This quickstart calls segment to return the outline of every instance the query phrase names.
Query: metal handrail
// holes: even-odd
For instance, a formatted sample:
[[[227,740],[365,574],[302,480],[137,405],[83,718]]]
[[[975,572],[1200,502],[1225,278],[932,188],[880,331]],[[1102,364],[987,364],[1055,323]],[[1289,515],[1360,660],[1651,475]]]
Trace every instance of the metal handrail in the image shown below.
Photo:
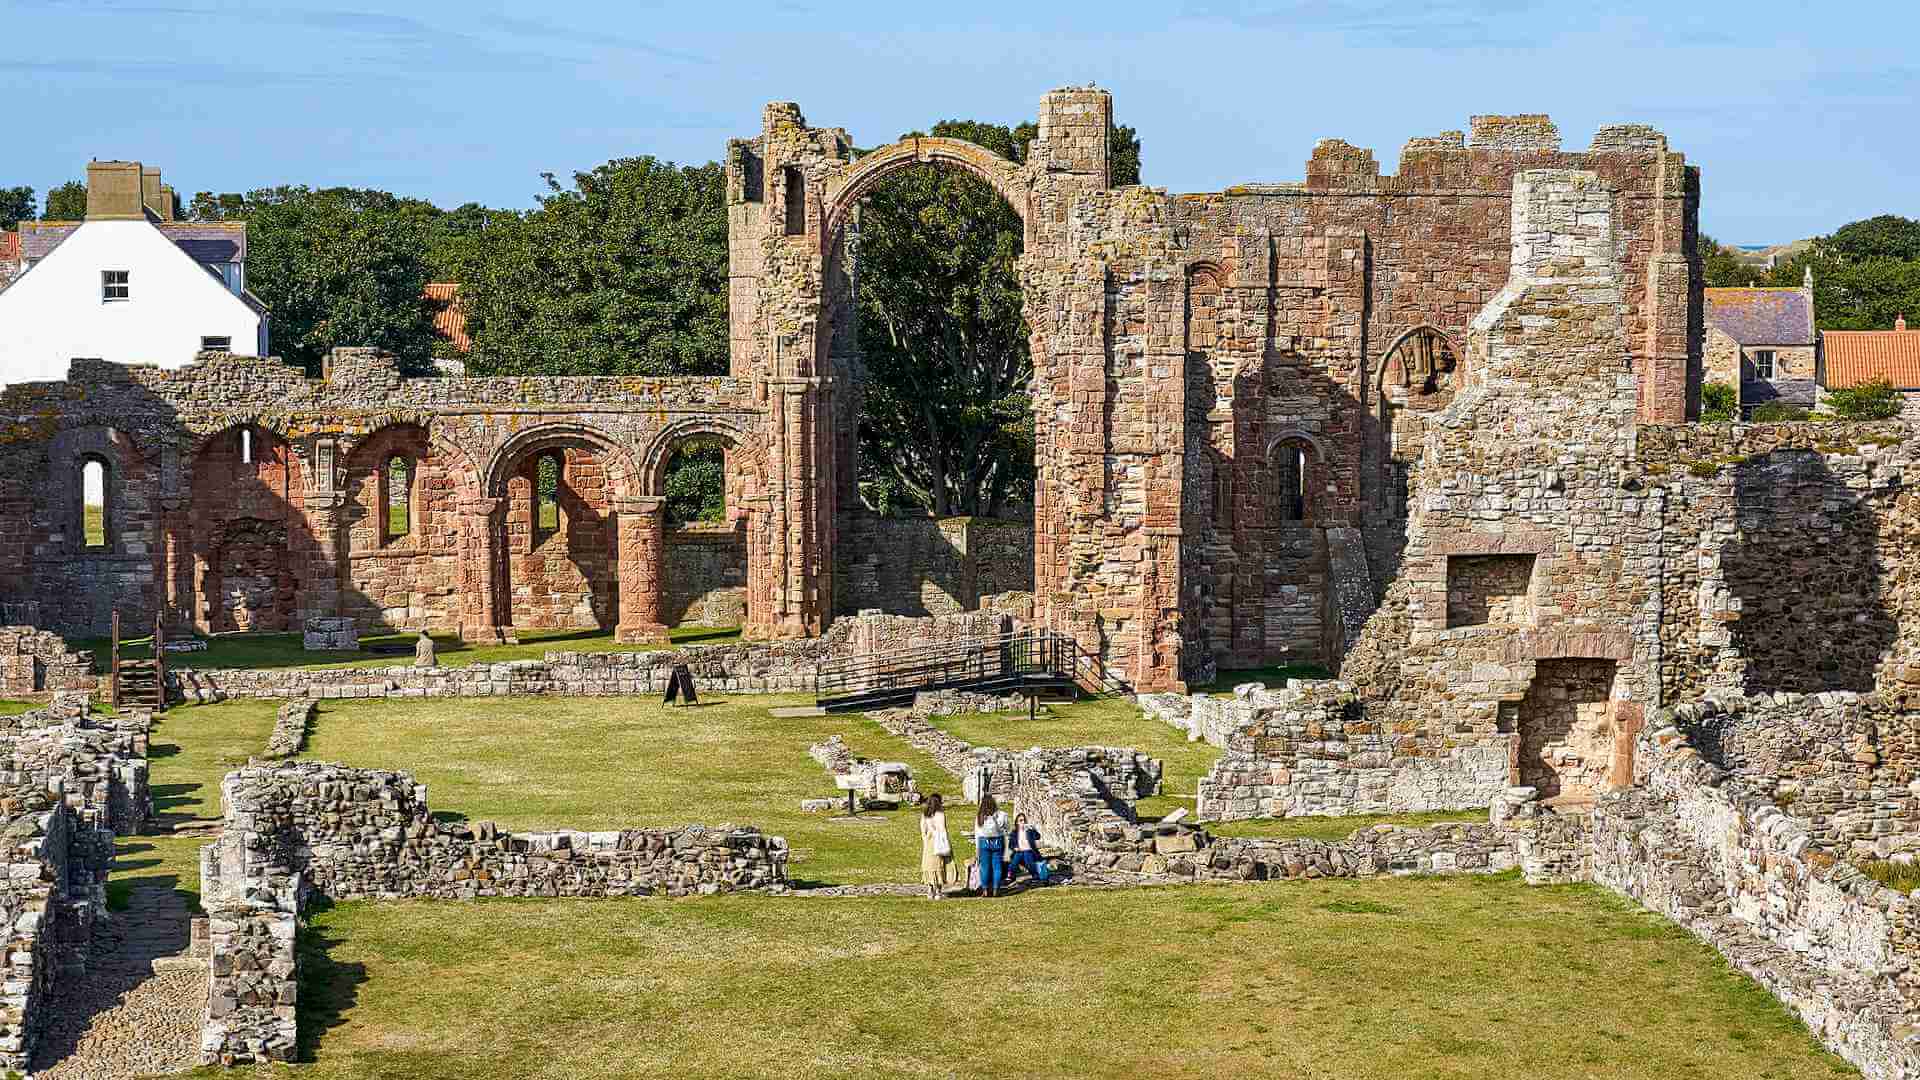
[[[1129,687],[1071,638],[1049,631],[1029,630],[992,637],[902,648],[823,662],[817,672],[816,697],[823,705],[860,698],[902,695],[909,691],[932,690],[1067,680],[1097,695],[1131,692]]]

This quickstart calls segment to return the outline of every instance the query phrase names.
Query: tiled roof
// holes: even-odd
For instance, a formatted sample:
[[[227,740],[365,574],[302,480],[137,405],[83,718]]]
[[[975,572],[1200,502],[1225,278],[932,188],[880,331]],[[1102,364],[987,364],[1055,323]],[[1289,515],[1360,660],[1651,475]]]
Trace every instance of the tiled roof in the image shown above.
[[[428,283],[423,290],[427,299],[442,305],[434,313],[434,323],[436,332],[463,353],[471,350],[471,339],[467,332],[465,311],[458,301],[460,285],[456,283]]]
[[[197,261],[207,263],[244,262],[246,255],[246,228],[244,222],[156,222],[158,228]],[[21,222],[22,253],[26,259],[36,261],[46,256],[63,240],[80,226],[83,222]]]
[[[1813,304],[1810,292],[1801,288],[1710,288],[1705,290],[1708,322],[1744,346],[1769,345],[1794,346],[1812,345],[1815,341]]]
[[[1899,389],[1920,389],[1920,329],[1884,331],[1824,331],[1821,336],[1824,373],[1823,385],[1830,389],[1846,388],[1877,379],[1884,379]]]

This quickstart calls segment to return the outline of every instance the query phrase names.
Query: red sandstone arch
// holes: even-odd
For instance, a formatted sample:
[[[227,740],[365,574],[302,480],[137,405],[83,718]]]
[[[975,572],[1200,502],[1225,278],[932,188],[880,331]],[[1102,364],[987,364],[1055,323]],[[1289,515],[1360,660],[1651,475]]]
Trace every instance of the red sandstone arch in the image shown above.
[[[480,490],[485,497],[502,497],[514,470],[529,456],[547,450],[585,445],[604,455],[609,478],[616,495],[624,497],[639,494],[636,484],[639,473],[627,448],[612,434],[587,424],[572,422],[557,422],[536,425],[516,433],[495,450],[481,474]]]
[[[964,140],[941,137],[912,137],[864,154],[851,165],[829,174],[824,186],[822,251],[829,251],[849,212],[871,191],[896,172],[923,165],[950,167],[972,174],[992,187],[1026,224],[1030,216],[1030,188],[1020,166],[976,144]]]
[[[694,417],[675,422],[667,427],[651,441],[639,459],[636,494],[648,497],[665,496],[665,472],[675,450],[689,440],[704,437],[716,438],[726,443],[729,454],[757,456],[747,434],[730,421],[715,417]],[[729,461],[729,488],[734,474],[744,471],[744,461]]]

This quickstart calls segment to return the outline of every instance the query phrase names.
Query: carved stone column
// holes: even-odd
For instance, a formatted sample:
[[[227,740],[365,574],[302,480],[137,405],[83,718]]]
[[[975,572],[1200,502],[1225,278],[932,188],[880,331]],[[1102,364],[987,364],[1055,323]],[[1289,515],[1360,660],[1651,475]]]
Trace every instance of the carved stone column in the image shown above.
[[[499,548],[506,499],[496,497],[462,500],[459,505],[461,520],[461,610],[460,631],[463,641],[497,643],[504,638],[496,617],[499,583]]]
[[[621,643],[665,643],[670,639],[661,618],[664,581],[663,499],[658,497],[616,498],[613,502],[616,517],[618,577],[618,620],[614,638]]]

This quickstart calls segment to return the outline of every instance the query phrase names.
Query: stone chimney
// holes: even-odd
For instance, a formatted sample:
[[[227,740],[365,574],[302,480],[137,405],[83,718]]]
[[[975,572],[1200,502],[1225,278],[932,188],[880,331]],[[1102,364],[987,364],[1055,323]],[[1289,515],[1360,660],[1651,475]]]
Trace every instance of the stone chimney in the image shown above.
[[[86,220],[145,220],[143,193],[143,169],[139,162],[107,161],[92,161],[88,167]]]
[[[157,167],[148,167],[142,166],[142,204],[163,221],[173,221],[176,216],[176,202],[173,190],[162,183],[161,170]]]

